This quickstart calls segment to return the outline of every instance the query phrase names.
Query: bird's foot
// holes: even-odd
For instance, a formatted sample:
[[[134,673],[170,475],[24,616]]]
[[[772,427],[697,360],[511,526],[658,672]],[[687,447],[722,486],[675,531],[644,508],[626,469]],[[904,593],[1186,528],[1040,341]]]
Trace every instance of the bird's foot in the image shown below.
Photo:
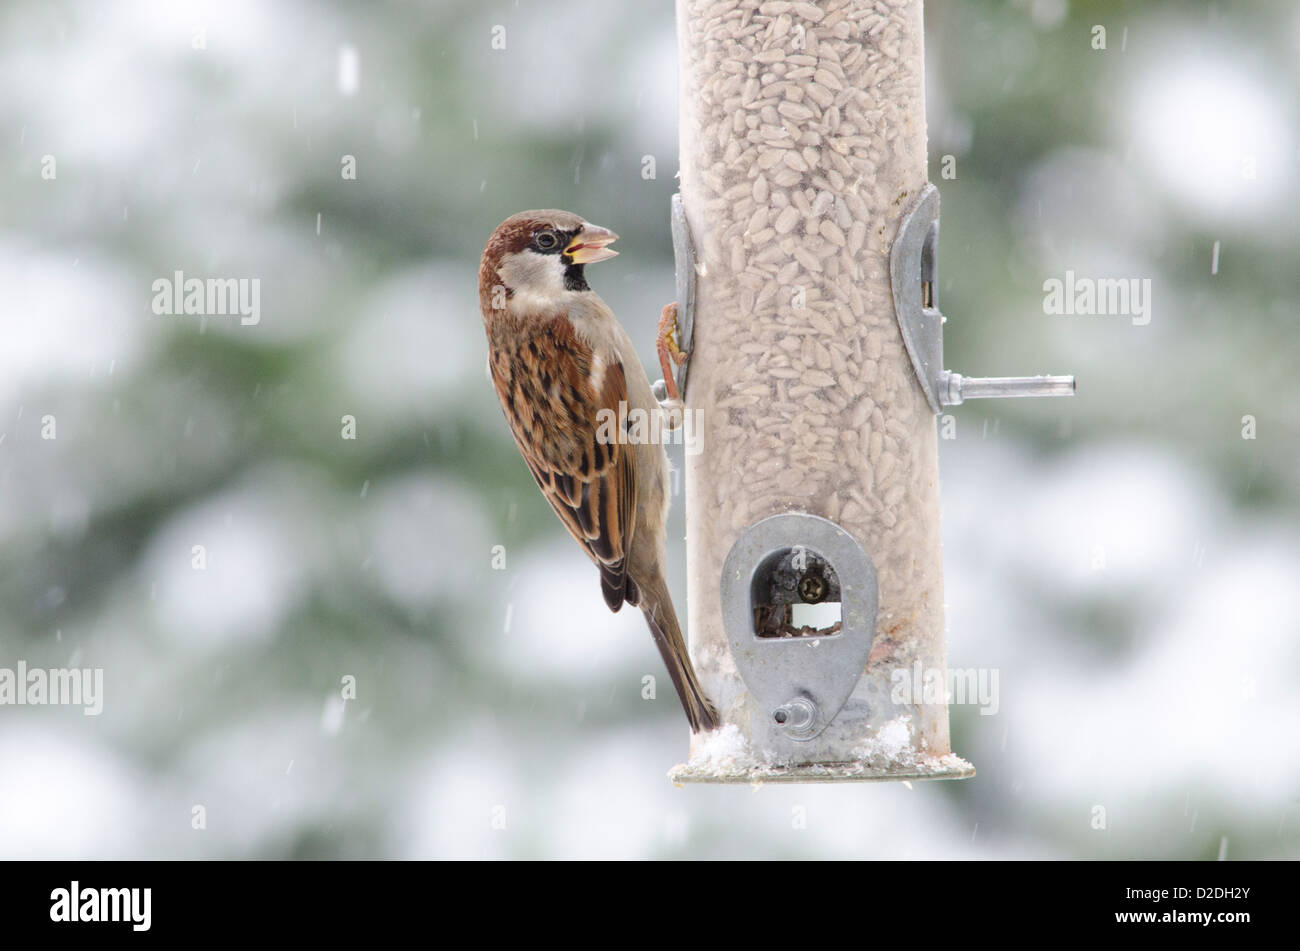
[[[663,307],[658,327],[657,350],[668,400],[661,401],[661,405],[676,403],[680,407],[681,403],[674,372],[676,368],[685,362],[687,355],[676,342],[678,308],[675,301]]]

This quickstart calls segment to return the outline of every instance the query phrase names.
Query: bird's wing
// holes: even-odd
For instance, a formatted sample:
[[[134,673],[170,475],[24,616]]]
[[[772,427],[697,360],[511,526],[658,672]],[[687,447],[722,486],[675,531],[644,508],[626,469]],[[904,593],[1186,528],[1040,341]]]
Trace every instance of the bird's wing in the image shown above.
[[[602,592],[611,610],[617,611],[625,600],[636,605],[639,593],[627,574],[627,558],[634,530],[637,492],[634,447],[618,438],[621,434],[620,407],[627,407],[626,376],[618,356],[597,355],[574,331],[568,317],[560,316],[547,321],[530,321],[518,330],[509,344],[494,344],[491,355],[492,377],[508,421],[521,452],[541,490],[571,534],[577,539],[600,569]]]

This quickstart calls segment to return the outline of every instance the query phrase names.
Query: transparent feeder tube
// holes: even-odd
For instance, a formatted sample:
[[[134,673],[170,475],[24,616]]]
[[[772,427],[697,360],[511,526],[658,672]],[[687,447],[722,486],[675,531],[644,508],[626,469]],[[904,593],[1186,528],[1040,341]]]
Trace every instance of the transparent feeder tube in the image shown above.
[[[823,0],[817,4],[742,0],[678,0],[681,196],[696,248],[696,310],[685,400],[702,415],[701,453],[685,459],[689,626],[693,654],[705,688],[718,704],[729,732],[694,737],[691,764],[674,772],[677,779],[752,779],[757,769],[852,763],[843,778],[888,778],[922,774],[970,775],[970,767],[950,754],[945,697],[913,695],[921,677],[946,669],[935,419],[909,362],[892,304],[889,255],[898,223],[927,179],[921,0]],[[769,515],[799,511],[831,520],[853,536],[873,561],[879,586],[876,634],[863,676],[830,728],[792,751],[755,747],[759,719],[772,716],[752,699],[730,653],[720,605],[720,568],[741,531]]]

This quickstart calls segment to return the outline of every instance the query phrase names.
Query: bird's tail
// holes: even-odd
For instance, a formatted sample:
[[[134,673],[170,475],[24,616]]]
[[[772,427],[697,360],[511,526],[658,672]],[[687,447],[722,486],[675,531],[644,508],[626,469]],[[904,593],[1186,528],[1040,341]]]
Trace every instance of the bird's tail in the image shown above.
[[[721,724],[715,707],[705,695],[695,672],[664,580],[660,575],[652,587],[640,587],[639,602],[690,724],[692,732],[711,731]]]

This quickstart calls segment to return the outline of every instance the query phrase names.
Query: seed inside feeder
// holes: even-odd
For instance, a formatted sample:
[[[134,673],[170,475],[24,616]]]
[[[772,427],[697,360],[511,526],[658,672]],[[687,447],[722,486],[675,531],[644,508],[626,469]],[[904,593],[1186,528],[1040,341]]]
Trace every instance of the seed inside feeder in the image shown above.
[[[689,632],[698,671],[726,720],[748,737],[748,692],[734,665],[720,612],[720,567],[742,530],[771,515],[798,511],[827,518],[854,537],[875,565],[879,599],[874,643],[861,683],[837,719],[840,726],[766,762],[843,762],[892,722],[907,717],[906,756],[944,756],[949,750],[946,705],[900,706],[887,701],[892,670],[945,667],[935,421],[906,353],[893,307],[888,257],[899,222],[927,180],[921,0],[823,0],[816,4],[770,0],[678,0],[681,195],[695,246],[697,273],[692,360],[685,401],[703,415],[702,452],[686,459]],[[761,638],[833,637],[841,622],[830,618],[842,600],[830,565],[821,576],[789,566],[790,588],[750,592],[754,634]]]

